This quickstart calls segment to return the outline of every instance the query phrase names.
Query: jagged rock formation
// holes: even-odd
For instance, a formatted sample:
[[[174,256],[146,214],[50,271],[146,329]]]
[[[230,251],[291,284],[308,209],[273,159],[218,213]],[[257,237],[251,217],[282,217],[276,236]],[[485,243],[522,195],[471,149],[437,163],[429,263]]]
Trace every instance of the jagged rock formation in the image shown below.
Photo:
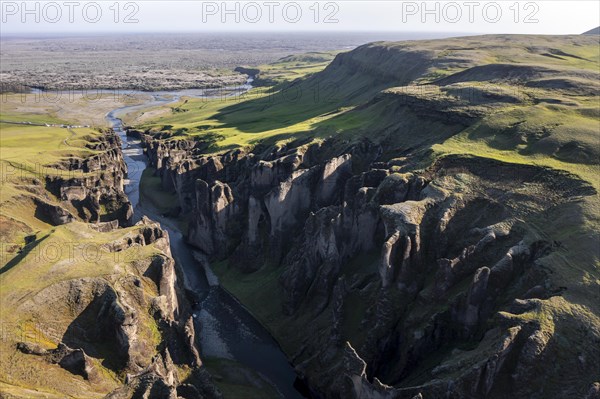
[[[150,257],[134,257],[132,272],[99,277],[67,280],[50,285],[20,305],[18,311],[23,312],[38,321],[41,334],[58,343],[57,349],[46,350],[31,342],[19,342],[17,347],[21,352],[44,357],[49,363],[55,364],[94,383],[102,382],[99,364],[126,377],[124,386],[107,396],[111,398],[124,398],[137,397],[145,392],[156,398],[176,398],[177,388],[180,382],[174,364],[200,369],[202,365],[191,319],[191,311],[177,277],[174,261],[171,257],[168,234],[156,223],[144,217],[132,230],[117,241],[105,244],[102,249],[112,254],[151,245],[160,252]],[[210,393],[209,397],[220,397],[205,371],[197,370],[205,375],[204,385],[196,388]],[[157,324],[159,337],[153,330],[152,324]],[[72,320],[68,325],[56,320]],[[161,348],[161,353],[156,354],[156,347]]]
[[[49,174],[46,178],[46,189],[57,198],[58,205],[48,204],[40,199],[39,211],[42,216],[51,223],[56,225],[65,223],[74,219],[69,213],[76,214],[80,219],[90,222],[107,222],[116,219],[122,227],[130,224],[133,213],[132,207],[123,190],[127,168],[121,152],[121,139],[114,131],[108,130],[94,141],[89,141],[85,147],[98,153],[83,158],[71,157],[55,165],[48,165],[52,169],[61,173]]]
[[[26,354],[29,354],[46,357],[48,361],[54,364],[58,364],[63,368],[74,374],[80,375],[85,379],[97,383],[100,379],[93,360],[81,349],[73,349],[61,342],[55,350],[47,350],[42,348],[37,345],[24,342],[17,343],[17,349]]]
[[[598,151],[594,142],[597,112],[585,107],[597,98],[597,71],[580,47],[597,48],[597,37],[534,38],[539,45],[523,47],[515,37],[489,36],[432,41],[369,44],[339,55],[321,72],[279,86],[270,103],[249,100],[243,107],[228,107],[213,116],[228,133],[230,125],[238,128],[241,136],[261,129],[247,122],[249,112],[265,112],[265,142],[247,139],[248,147],[233,150],[215,145],[209,132],[174,135],[158,126],[130,132],[140,137],[164,189],[178,195],[180,211],[191,217],[187,239],[216,263],[226,280],[243,271],[243,282],[229,281],[232,291],[262,316],[315,396],[327,398],[455,398],[561,397],[593,395],[600,361],[597,309],[590,299],[597,284],[591,282],[596,254],[577,254],[590,249],[596,217],[590,203],[597,190],[585,173],[587,165],[597,167]],[[301,98],[297,111],[282,99],[286,88],[317,94],[314,103]],[[579,249],[566,249],[561,242],[574,226],[586,244]],[[294,139],[275,128],[305,128],[293,123],[310,121],[311,128]],[[557,367],[545,367],[561,354]]]
[[[50,256],[28,253],[44,246],[45,237],[31,236],[20,255],[24,271],[32,261],[39,268],[48,267],[47,275],[22,278],[29,287],[24,297],[15,298],[14,292],[7,296],[14,315],[27,315],[20,323],[35,323],[36,334],[21,334],[10,347],[26,357],[40,356],[44,368],[62,368],[72,375],[85,380],[88,388],[97,397],[98,392],[109,393],[108,398],[217,398],[221,395],[202,363],[191,310],[170,251],[169,235],[159,224],[146,217],[130,228],[133,210],[123,190],[127,169],[121,151],[121,140],[112,130],[88,141],[87,147],[93,151],[89,157],[72,157],[53,167],[65,173],[47,175],[45,187],[36,179],[26,186],[36,217],[77,242],[65,242],[61,235],[47,246],[59,250]],[[180,370],[187,369],[194,378],[179,376]],[[73,389],[61,383],[61,389]],[[83,255],[77,252],[83,246]]]
[[[446,396],[481,397],[518,394],[533,395],[526,377],[542,363],[539,355],[551,341],[552,333],[535,321],[524,322],[514,319],[531,311],[529,305],[506,307],[511,299],[517,304],[543,300],[560,292],[559,287],[550,287],[539,260],[553,248],[552,241],[527,241],[520,221],[557,205],[595,192],[591,187],[569,175],[538,167],[518,166],[476,158],[443,157],[427,169],[411,173],[394,173],[394,164],[379,161],[382,150],[368,140],[337,151],[339,143],[332,142],[276,148],[260,154],[235,151],[209,156],[200,155],[193,146],[182,155],[181,145],[148,136],[144,136],[149,154],[166,186],[180,194],[181,207],[193,213],[188,240],[215,260],[230,257],[230,265],[250,273],[269,261],[281,266],[282,311],[291,322],[301,314],[314,320],[329,320],[327,327],[297,326],[306,338],[294,358],[299,372],[314,391],[323,396],[401,398]],[[481,341],[479,363],[466,361],[457,365],[442,362],[431,371],[432,378],[417,387],[399,388],[415,367],[443,348]],[[366,303],[351,344],[342,344],[349,334],[345,301],[359,297]],[[353,274],[346,270],[354,259],[379,253],[379,260],[369,272]],[[500,311],[518,315],[504,318],[500,325],[490,329],[486,324]],[[460,375],[449,386],[448,375]],[[293,333],[279,339],[297,339]],[[427,310],[415,311],[423,303]],[[592,362],[584,367],[591,373]],[[363,160],[356,167],[354,158]]]

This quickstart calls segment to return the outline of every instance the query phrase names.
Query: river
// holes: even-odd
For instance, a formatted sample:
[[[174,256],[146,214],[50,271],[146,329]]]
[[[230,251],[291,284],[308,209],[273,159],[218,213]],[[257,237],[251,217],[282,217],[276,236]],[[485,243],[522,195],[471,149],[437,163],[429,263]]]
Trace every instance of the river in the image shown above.
[[[186,243],[185,238],[173,220],[159,214],[151,206],[140,201],[139,185],[143,170],[147,167],[140,140],[127,137],[119,116],[132,111],[176,101],[183,95],[193,97],[210,97],[214,91],[188,90],[180,92],[159,92],[149,93],[153,99],[144,104],[120,108],[107,113],[106,118],[123,141],[122,151],[129,170],[125,190],[134,208],[134,221],[139,221],[144,215],[156,221],[169,233],[172,254],[177,265],[183,273],[185,286],[196,294],[199,302],[194,308],[195,327],[200,340],[201,354],[203,358],[219,358],[233,360],[253,370],[274,387],[282,398],[304,398],[295,388],[296,373],[277,343],[263,326],[233,297],[218,284],[218,280],[211,271],[207,260]],[[248,84],[232,89],[233,94],[251,88],[249,80]]]

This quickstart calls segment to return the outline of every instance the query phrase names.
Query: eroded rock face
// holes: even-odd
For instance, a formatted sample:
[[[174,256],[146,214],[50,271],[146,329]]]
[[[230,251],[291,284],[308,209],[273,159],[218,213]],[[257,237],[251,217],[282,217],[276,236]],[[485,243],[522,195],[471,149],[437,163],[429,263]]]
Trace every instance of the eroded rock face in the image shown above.
[[[230,247],[227,231],[231,223],[235,221],[238,211],[232,191],[228,184],[216,181],[210,186],[204,181],[199,178],[196,182],[196,210],[194,223],[190,227],[189,236],[191,241],[197,244],[200,249],[208,254],[223,255]]]
[[[396,161],[381,161],[382,149],[366,141],[345,148],[338,143],[325,143],[263,148],[260,153],[228,153],[211,156],[212,161],[193,148],[166,172],[164,159],[158,173],[180,182],[195,182],[191,203],[192,219],[189,241],[215,260],[228,258],[231,266],[251,274],[266,263],[279,267],[277,294],[282,306],[280,315],[290,325],[276,339],[298,342],[293,358],[299,374],[313,392],[325,398],[506,397],[513,395],[540,397],[525,376],[542,375],[543,360],[558,347],[550,324],[531,320],[540,309],[528,301],[546,301],[561,290],[551,285],[541,263],[554,244],[543,239],[528,240],[520,221],[578,196],[594,194],[594,190],[578,179],[543,168],[452,156],[440,159],[424,170],[398,174]],[[149,150],[173,145],[145,135]],[[592,372],[592,362],[581,362],[585,370]],[[566,395],[576,391],[565,387],[561,392]],[[437,353],[453,352],[440,360]],[[426,367],[419,378],[412,373]]]
[[[99,379],[98,372],[91,358],[81,349],[76,349],[74,350],[61,343],[57,349],[52,354],[53,362],[58,363],[61,367],[74,374],[80,375],[86,379],[96,383]]]
[[[252,259],[281,258],[284,248],[292,242],[286,236],[286,232],[302,226],[310,211],[331,204],[338,204],[342,199],[346,183],[353,175],[352,157],[370,159],[376,157],[380,150],[369,145],[353,148],[348,152],[337,157],[327,158],[323,156],[331,151],[328,145],[316,144],[288,148],[279,147],[259,156],[237,150],[210,157],[201,154],[199,143],[153,139],[147,134],[144,139],[149,157],[163,183],[177,193],[182,209],[193,213],[189,236],[189,241],[211,257],[223,258],[241,247]],[[364,225],[368,230],[368,217],[353,213],[354,220],[345,222]],[[374,181],[384,177],[386,170],[368,174],[363,178]],[[250,271],[257,268],[242,262],[241,267]],[[185,155],[179,154],[180,148],[188,148]],[[258,256],[257,252],[266,252],[268,256]],[[363,199],[366,193],[362,192],[357,195]],[[364,200],[358,206],[365,207]],[[268,236],[269,246],[265,245]]]
[[[351,154],[345,154],[341,156],[333,158],[326,162],[324,166],[318,189],[317,202],[317,206],[323,207],[334,202],[338,203],[341,198],[340,195],[345,182],[352,174]]]
[[[35,202],[37,203],[36,216],[43,221],[53,225],[61,225],[66,224],[74,220],[74,216],[67,210],[60,206],[51,204],[46,202],[42,200],[36,199]]]
[[[196,382],[186,383],[186,387],[201,393],[198,397],[217,398],[221,396],[210,376],[203,367],[189,304],[177,277],[177,271],[171,253],[168,233],[157,223],[145,217],[126,231],[119,228],[130,224],[132,213],[131,205],[123,191],[123,181],[126,169],[120,149],[120,138],[110,131],[87,146],[100,153],[85,159],[69,159],[59,166],[70,172],[56,176],[47,176],[45,190],[39,181],[30,187],[38,218],[52,225],[68,224],[76,220],[90,222],[87,226],[79,222],[76,228],[89,229],[81,234],[86,237],[111,238],[96,248],[100,255],[114,258],[114,268],[95,277],[65,278],[49,279],[47,284],[18,303],[19,311],[34,320],[44,338],[44,347],[29,341],[16,343],[16,348],[26,354],[43,358],[50,364],[82,377],[94,388],[106,386],[107,368],[122,380],[123,386],[107,396],[111,398],[177,398],[177,388],[181,385],[176,366],[185,367],[200,375]],[[74,256],[58,263],[57,267],[83,267]],[[215,187],[216,208],[223,205],[222,199],[231,194]],[[217,219],[217,226],[223,226],[227,220]],[[114,385],[114,377],[110,377],[110,386]],[[95,267],[93,260],[86,267]]]
[[[126,385],[114,391],[107,395],[107,399],[125,399],[141,397],[152,397],[170,399],[177,399],[177,393],[176,388],[179,383],[176,370],[168,350],[165,350],[162,354],[158,354],[153,358],[151,363],[140,373],[127,377]]]
[[[51,165],[63,172],[46,176],[46,188],[61,201],[57,204],[51,204],[40,201],[38,209],[41,219],[55,225],[65,224],[73,220],[75,216],[87,222],[99,223],[117,220],[120,226],[129,226],[133,215],[133,208],[123,190],[127,168],[121,152],[121,141],[118,135],[111,130],[98,137],[98,141],[92,142],[86,146],[101,153],[84,158],[70,158],[58,165]]]
[[[17,349],[26,354],[41,356],[45,357],[48,362],[58,365],[73,374],[79,375],[92,383],[100,383],[101,377],[97,368],[94,360],[85,353],[83,349],[73,349],[61,342],[56,349],[50,350],[46,350],[33,343],[19,342],[17,345]]]
[[[92,383],[100,383],[103,377],[98,368],[100,363],[117,373],[124,373],[128,375],[125,385],[111,394],[110,398],[131,398],[144,392],[152,397],[177,397],[175,393],[180,382],[174,364],[188,365],[194,369],[202,368],[198,345],[190,308],[178,280],[174,262],[171,257],[168,233],[162,230],[160,225],[144,217],[137,225],[137,231],[129,233],[116,243],[110,243],[103,249],[115,253],[150,245],[160,252],[148,258],[134,256],[128,273],[119,273],[103,277],[73,279],[52,284],[22,304],[22,310],[38,321],[44,335],[58,343],[57,349],[46,350],[30,342],[19,343],[18,349],[28,354],[41,356],[74,374],[80,375]],[[213,383],[207,375],[204,388],[214,393],[213,397],[219,397],[218,389],[208,387]],[[73,319],[66,328],[53,320]],[[152,342],[157,328],[161,342]],[[165,349],[162,353],[156,354],[156,344]]]

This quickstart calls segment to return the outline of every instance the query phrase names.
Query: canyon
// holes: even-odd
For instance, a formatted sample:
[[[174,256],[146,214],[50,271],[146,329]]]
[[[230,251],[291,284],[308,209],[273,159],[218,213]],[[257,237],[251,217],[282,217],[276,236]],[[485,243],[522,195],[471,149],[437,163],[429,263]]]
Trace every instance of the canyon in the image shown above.
[[[283,342],[297,342],[296,346],[286,345],[299,372],[318,397],[400,397],[457,395],[461,397],[487,397],[491,395],[544,395],[544,390],[531,385],[531,370],[544,364],[543,358],[560,347],[549,342],[552,334],[544,320],[535,320],[545,307],[559,306],[561,289],[550,281],[541,260],[558,245],[552,241],[525,237],[523,221],[550,208],[596,193],[592,187],[570,176],[542,168],[507,165],[475,158],[444,157],[420,173],[389,173],[390,164],[376,161],[383,149],[367,141],[332,154],[332,143],[270,149],[261,155],[234,150],[219,156],[194,156],[194,143],[163,141],[143,136],[150,159],[168,189],[176,191],[181,212],[194,214],[187,239],[214,260],[229,258],[229,265],[250,274],[267,265],[281,270],[276,288],[285,325],[276,336]],[[393,388],[412,368],[437,351],[454,347],[451,355],[434,368],[435,381],[415,387]],[[473,360],[474,354],[458,348],[473,345],[477,352],[487,354],[466,371],[461,365]],[[591,358],[584,366],[591,377],[598,364]],[[498,326],[490,329],[486,321],[498,312]],[[352,261],[367,259],[358,273]],[[365,169],[354,166],[353,159],[360,159]],[[504,385],[506,376],[511,375],[512,385]],[[348,324],[351,317],[357,325]]]
[[[19,125],[17,134],[32,134],[35,153],[3,138],[3,146],[24,158],[42,157],[51,172],[36,176],[31,167],[3,154],[2,162],[22,171],[3,180],[2,225],[4,266],[0,269],[3,331],[0,386],[7,397],[207,398],[236,397],[390,398],[597,398],[600,393],[600,315],[598,291],[598,146],[598,38],[594,36],[528,36],[528,45],[507,34],[438,40],[370,43],[337,55],[328,63],[299,55],[263,66],[238,68],[262,85],[224,98],[155,92],[149,102],[120,106],[106,116],[112,127],[67,129]],[[71,136],[54,138],[57,148],[44,152],[39,134],[52,131]],[[49,249],[59,245],[73,250],[53,257]]]
[[[437,50],[420,45],[376,43],[339,55],[323,71],[279,89],[307,93],[319,84],[334,82],[339,101],[324,106],[302,99],[289,110],[288,120],[300,112],[308,116],[319,105],[322,112],[353,104],[361,104],[327,121],[311,135],[263,141],[256,145],[219,149],[212,136],[172,134],[170,126],[131,127],[126,134],[141,139],[164,192],[173,193],[177,201],[170,213],[189,215],[188,241],[205,254],[225,287],[235,295],[272,331],[314,397],[348,398],[531,397],[597,396],[598,338],[596,322],[578,296],[579,287],[561,280],[555,256],[567,249],[548,226],[548,218],[560,218],[561,211],[578,218],[597,194],[595,184],[577,174],[536,163],[508,162],[477,153],[453,153],[431,156],[434,146],[515,106],[525,109],[543,100],[549,92],[516,92],[520,84],[539,87],[553,75],[596,77],[592,72],[505,64],[481,66],[465,57],[434,58]],[[261,103],[233,105],[212,117],[225,124],[241,113],[238,129],[251,131],[250,118],[267,118],[289,104],[277,96]],[[325,127],[340,126],[355,115],[368,130],[357,135],[331,135]],[[430,78],[431,68],[448,62],[461,65],[453,75],[414,86],[408,83]],[[463,42],[459,52],[502,51],[493,46],[507,41],[498,36],[485,45],[468,49]],[[539,147],[546,136],[527,137],[528,154],[548,150]],[[558,147],[552,156],[570,163],[580,163]],[[580,142],[580,154],[597,151]],[[555,358],[563,359],[554,369],[546,366]],[[359,77],[363,90],[349,87]],[[569,97],[566,85],[556,92]],[[567,41],[552,41],[551,46],[563,46]],[[545,50],[529,50],[532,57]],[[195,104],[182,105],[193,111]],[[472,82],[494,82],[485,86]]]
[[[169,235],[159,224],[145,217],[133,225],[133,208],[123,190],[127,169],[121,150],[121,139],[115,132],[106,129],[98,138],[85,144],[97,154],[86,158],[68,159],[55,167],[78,173],[62,176],[47,176],[44,185],[34,180],[27,190],[35,195],[36,217],[54,226],[64,226],[72,233],[83,231],[89,242],[79,242],[62,262],[64,268],[75,262],[98,266],[102,257],[111,264],[112,271],[96,276],[88,271],[81,276],[48,283],[44,288],[27,296],[14,305],[13,314],[26,314],[35,322],[26,333],[14,335],[27,340],[17,342],[16,349],[27,357],[37,357],[44,363],[53,364],[104,389],[114,384],[112,374],[121,376],[126,384],[106,396],[110,398],[126,398],[149,394],[164,397],[176,397],[176,388],[188,392],[187,397],[196,397],[206,390],[210,396],[218,396],[218,391],[203,368],[196,342],[191,306],[181,282],[171,254]],[[47,260],[42,252],[31,255],[54,239],[34,236],[17,258],[31,259],[39,264]],[[6,307],[18,298],[14,291],[2,300]],[[187,366],[190,370],[187,376],[181,376],[175,367]],[[55,238],[54,245],[65,245]],[[3,279],[10,280],[11,276],[3,275]],[[54,204],[53,197],[60,201]]]

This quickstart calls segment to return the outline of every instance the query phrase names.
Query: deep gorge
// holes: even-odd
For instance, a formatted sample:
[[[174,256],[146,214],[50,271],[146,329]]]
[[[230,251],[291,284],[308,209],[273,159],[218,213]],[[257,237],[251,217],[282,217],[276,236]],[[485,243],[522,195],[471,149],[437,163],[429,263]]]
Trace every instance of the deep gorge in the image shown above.
[[[257,280],[257,289],[273,292],[268,298],[281,306],[271,310],[290,327],[267,323],[316,397],[411,397],[422,392],[432,395],[465,395],[469,397],[530,392],[530,386],[519,376],[539,361],[534,354],[552,352],[552,342],[536,321],[524,323],[506,318],[498,327],[490,330],[486,321],[500,310],[520,314],[533,310],[544,300],[560,294],[560,287],[549,286],[544,268],[537,261],[553,249],[553,242],[525,240],[520,220],[557,203],[592,193],[591,187],[549,169],[507,165],[477,158],[445,157],[424,170],[411,173],[391,172],[394,165],[381,159],[382,148],[367,140],[345,148],[334,140],[308,145],[286,145],[263,148],[263,152],[235,150],[218,155],[203,155],[198,142],[152,138],[153,134],[130,129],[128,135],[141,138],[165,190],[177,193],[179,212],[192,215],[187,240],[211,259],[250,276],[264,268],[274,268],[280,277],[269,286]],[[414,370],[441,350],[465,357],[474,349],[489,351],[490,355],[474,369],[464,370],[451,386],[442,377],[460,370],[460,361],[441,364],[432,371],[440,378],[424,386],[410,387],[420,383]],[[511,196],[532,205],[530,212],[509,206]],[[508,388],[503,381],[509,373],[515,384]],[[361,272],[352,272],[354,262],[363,262]],[[515,193],[521,184],[530,187],[526,192]]]

